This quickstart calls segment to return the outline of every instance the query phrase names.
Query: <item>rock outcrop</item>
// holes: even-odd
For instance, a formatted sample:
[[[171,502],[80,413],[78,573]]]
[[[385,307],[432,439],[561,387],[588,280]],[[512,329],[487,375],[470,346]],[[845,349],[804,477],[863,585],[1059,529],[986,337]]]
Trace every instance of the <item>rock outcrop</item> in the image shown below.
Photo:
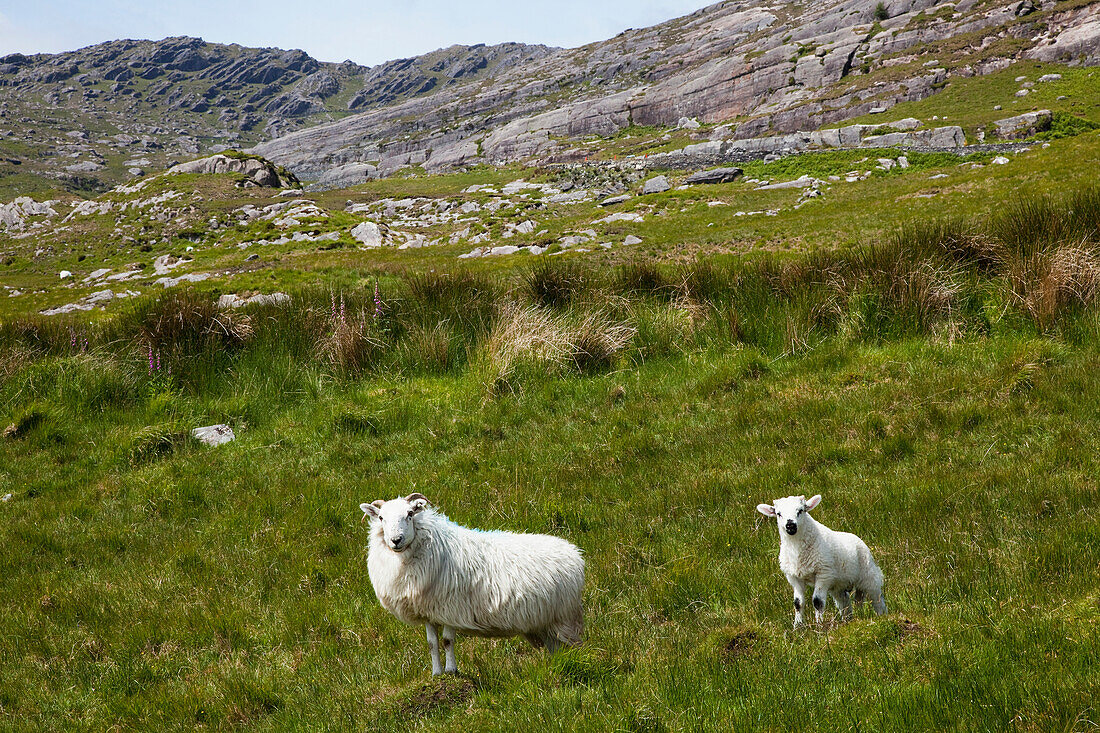
[[[298,180],[291,175],[281,171],[269,161],[258,157],[239,157],[220,154],[175,165],[168,170],[168,174],[209,174],[238,173],[245,177],[244,183],[258,186],[287,188],[298,184]]]
[[[436,170],[478,162],[498,163],[535,156],[547,162],[582,161],[585,151],[575,142],[589,135],[609,135],[631,125],[669,126],[691,131],[698,125],[740,120],[721,138],[756,139],[820,128],[934,94],[954,77],[990,73],[1023,56],[1100,63],[1100,43],[1092,42],[1100,28],[1100,3],[1061,12],[1053,1],[1031,2],[1028,12],[1020,12],[1020,0],[1003,5],[939,0],[893,0],[885,6],[886,19],[876,17],[877,0],[825,0],[801,5],[725,2],[650,28],[630,30],[610,40],[576,49],[546,51],[514,66],[496,70],[489,85],[435,87],[429,94],[263,143],[255,149],[311,180],[353,162],[377,162],[380,176],[407,165]],[[874,143],[949,147],[962,142],[955,134],[899,129]],[[943,61],[922,55],[944,47]],[[885,70],[875,81],[860,81],[878,69]]]

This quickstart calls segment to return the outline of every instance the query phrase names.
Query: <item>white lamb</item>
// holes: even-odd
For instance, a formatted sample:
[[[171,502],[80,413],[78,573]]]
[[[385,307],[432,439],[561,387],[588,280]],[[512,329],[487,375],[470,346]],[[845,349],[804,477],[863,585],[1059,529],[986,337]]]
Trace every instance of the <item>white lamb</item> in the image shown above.
[[[834,531],[814,520],[808,513],[821,502],[821,495],[816,495],[807,501],[804,496],[793,496],[775,500],[772,504],[757,504],[757,510],[763,515],[776,518],[781,541],[779,556],[780,567],[794,591],[795,629],[802,624],[802,612],[807,584],[813,586],[812,599],[817,623],[822,621],[827,595],[832,597],[844,620],[850,620],[853,615],[848,595],[853,590],[858,604],[866,597],[871,598],[875,612],[880,615],[887,612],[882,589],[883,575],[865,543],[854,534]]]
[[[454,523],[430,507],[425,496],[415,492],[406,497],[360,504],[365,519],[371,517],[368,572],[380,604],[405,624],[425,625],[434,675],[457,672],[454,651],[455,633],[492,637],[524,635],[533,645],[553,651],[563,645],[579,644],[583,632],[582,595],[585,563],[577,547],[560,538],[544,535],[468,529]],[[439,642],[440,627],[447,666],[440,664]]]

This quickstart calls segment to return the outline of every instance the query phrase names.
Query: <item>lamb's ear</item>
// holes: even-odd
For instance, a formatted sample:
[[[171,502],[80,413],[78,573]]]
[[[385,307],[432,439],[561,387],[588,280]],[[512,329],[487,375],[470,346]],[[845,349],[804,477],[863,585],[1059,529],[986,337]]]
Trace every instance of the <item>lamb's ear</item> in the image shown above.
[[[823,497],[819,494],[815,495],[805,502],[807,511],[814,509],[820,502]]]
[[[773,506],[769,504],[762,503],[758,504],[756,508],[758,512],[767,517],[774,517],[776,514],[775,510]]]
[[[426,497],[419,493],[413,493],[404,498],[411,506],[414,512],[418,512],[424,509],[428,506],[429,502]]]
[[[377,500],[372,503],[360,503],[360,509],[364,512],[363,517],[364,521],[368,516],[378,518],[379,516],[379,511],[383,502],[382,500]]]

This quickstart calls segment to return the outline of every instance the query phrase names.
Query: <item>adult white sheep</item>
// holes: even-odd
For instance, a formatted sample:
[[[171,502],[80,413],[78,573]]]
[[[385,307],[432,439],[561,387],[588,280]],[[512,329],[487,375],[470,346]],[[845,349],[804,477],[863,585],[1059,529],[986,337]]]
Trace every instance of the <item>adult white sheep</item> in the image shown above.
[[[794,592],[794,628],[801,626],[806,586],[813,586],[812,599],[817,623],[822,621],[827,595],[832,597],[844,620],[851,620],[852,614],[849,593],[853,591],[858,604],[866,597],[871,599],[876,613],[880,615],[887,612],[882,589],[883,575],[863,540],[851,533],[834,531],[813,519],[808,513],[821,502],[821,495],[815,495],[807,501],[804,496],[792,496],[776,500],[771,504],[757,504],[757,510],[763,515],[776,518],[780,537],[779,564]]]
[[[533,645],[553,651],[561,646],[579,644],[583,632],[582,595],[585,563],[577,547],[560,538],[546,535],[474,530],[457,525],[430,507],[424,495],[415,492],[403,498],[360,504],[365,519],[371,517],[368,572],[380,604],[405,624],[425,625],[434,675],[457,672],[454,651],[455,633],[492,637],[524,635]],[[439,644],[441,630],[446,666],[440,664]]]

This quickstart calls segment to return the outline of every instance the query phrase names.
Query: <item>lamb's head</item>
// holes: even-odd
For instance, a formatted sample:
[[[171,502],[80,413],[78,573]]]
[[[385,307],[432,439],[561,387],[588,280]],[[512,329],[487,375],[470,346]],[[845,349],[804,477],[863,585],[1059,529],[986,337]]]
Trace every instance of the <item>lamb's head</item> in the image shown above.
[[[771,504],[757,504],[757,510],[763,515],[776,518],[780,531],[792,536],[797,535],[801,519],[821,502],[821,495],[816,495],[807,500],[803,495],[777,499]]]
[[[389,501],[377,500],[371,503],[359,504],[365,519],[369,516],[372,521],[372,531],[380,530],[386,546],[396,552],[403,552],[415,542],[416,532],[415,516],[428,506],[428,501],[422,494],[414,493],[402,498],[397,498]]]

